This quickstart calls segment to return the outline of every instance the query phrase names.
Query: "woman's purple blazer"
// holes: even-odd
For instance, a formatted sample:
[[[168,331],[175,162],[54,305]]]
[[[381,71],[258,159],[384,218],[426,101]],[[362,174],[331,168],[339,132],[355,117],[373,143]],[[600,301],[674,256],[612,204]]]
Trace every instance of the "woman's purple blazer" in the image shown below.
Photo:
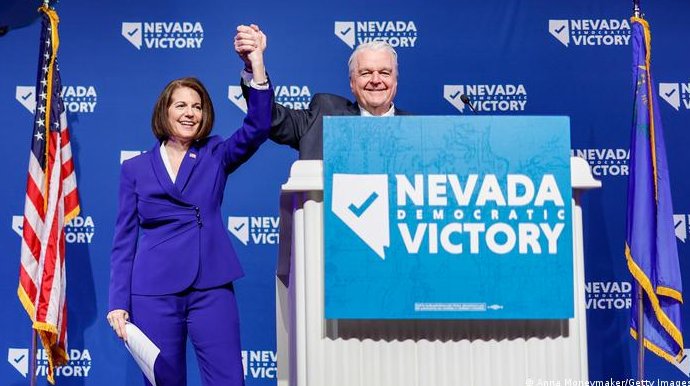
[[[273,90],[253,90],[249,91],[248,112],[241,127],[227,140],[214,136],[193,143],[182,161],[175,183],[170,179],[161,157],[158,143],[149,151],[124,162],[121,168],[118,211],[111,257],[111,273],[109,293],[109,310],[120,309],[130,311],[130,295],[162,295],[176,293],[191,287],[202,289],[224,285],[242,276],[243,272],[224,225],[221,213],[221,205],[228,175],[248,159],[268,137],[271,121],[271,111],[273,103]]]

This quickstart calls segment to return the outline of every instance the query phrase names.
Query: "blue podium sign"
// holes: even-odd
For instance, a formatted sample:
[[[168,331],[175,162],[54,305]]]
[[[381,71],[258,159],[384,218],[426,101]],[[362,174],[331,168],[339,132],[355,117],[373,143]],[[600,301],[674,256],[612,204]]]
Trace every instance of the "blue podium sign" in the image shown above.
[[[392,117],[388,118],[326,117],[324,125],[325,308],[326,319],[565,319],[573,317],[573,293],[569,117],[464,116],[460,117]]]

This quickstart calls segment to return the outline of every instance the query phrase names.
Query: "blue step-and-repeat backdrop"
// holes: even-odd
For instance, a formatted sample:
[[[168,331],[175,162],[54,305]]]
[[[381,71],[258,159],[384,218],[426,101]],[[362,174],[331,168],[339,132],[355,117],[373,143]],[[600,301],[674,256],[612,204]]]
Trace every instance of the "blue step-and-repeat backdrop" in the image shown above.
[[[625,0],[548,1],[544,0],[428,1],[355,0],[346,2],[300,1],[135,1],[97,2],[82,0],[63,0],[56,6],[61,20],[60,62],[82,208],[81,215],[67,227],[67,268],[69,313],[69,364],[57,371],[57,383],[64,385],[129,385],[142,383],[140,372],[106,322],[110,251],[116,210],[118,178],[121,160],[152,148],[154,140],[148,124],[155,99],[168,80],[189,75],[197,76],[207,85],[216,106],[217,118],[215,133],[226,136],[239,126],[243,115],[238,86],[241,63],[231,48],[236,25],[258,23],[269,37],[266,59],[278,102],[298,109],[306,106],[316,91],[350,95],[346,61],[356,43],[373,39],[386,39],[399,50],[400,75],[396,106],[420,115],[467,115],[459,96],[464,92],[476,102],[480,114],[570,115],[572,152],[588,161],[604,187],[584,195],[586,287],[590,379],[619,381],[635,376],[635,343],[628,334],[633,288],[623,255],[629,147],[633,103],[630,36],[631,1]],[[253,158],[230,177],[223,208],[232,239],[247,274],[237,284],[247,385],[275,385],[276,372],[274,316],[274,276],[277,252],[278,194],[297,152],[286,147],[267,142]],[[3,133],[0,150],[4,160],[0,213],[0,355],[0,385],[25,385],[31,334],[29,321],[16,296],[20,245],[18,216],[22,216],[29,154],[39,34],[39,22],[0,37],[0,99]],[[690,140],[690,1],[659,0],[642,2],[652,29],[652,63],[661,105],[672,180],[677,240],[685,282],[690,284],[690,184],[685,178],[690,155],[686,148]],[[653,380],[689,380],[690,365],[686,359],[678,368],[648,353],[647,378]],[[200,384],[193,353],[189,350],[190,385]],[[39,354],[39,384],[45,384],[46,359]]]

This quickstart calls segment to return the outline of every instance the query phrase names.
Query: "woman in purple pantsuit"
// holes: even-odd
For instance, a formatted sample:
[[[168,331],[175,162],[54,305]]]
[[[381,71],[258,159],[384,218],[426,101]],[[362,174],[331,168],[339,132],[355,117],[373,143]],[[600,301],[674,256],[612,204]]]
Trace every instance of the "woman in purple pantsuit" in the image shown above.
[[[213,125],[214,115],[212,103],[204,86],[195,78],[185,78],[172,81],[163,90],[155,106],[152,121],[152,129],[158,141],[151,150],[123,163],[120,178],[119,207],[112,250],[108,321],[120,338],[126,339],[125,324],[130,318],[161,350],[155,365],[156,384],[163,386],[186,384],[186,367],[185,348],[187,336],[192,339],[204,385],[244,385],[237,308],[232,281],[244,275],[224,227],[220,210],[227,176],[248,159],[268,137],[273,103],[273,92],[266,77],[263,60],[266,38],[256,27],[239,26],[234,47],[253,72],[247,101],[248,111],[242,126],[227,140],[209,135]]]

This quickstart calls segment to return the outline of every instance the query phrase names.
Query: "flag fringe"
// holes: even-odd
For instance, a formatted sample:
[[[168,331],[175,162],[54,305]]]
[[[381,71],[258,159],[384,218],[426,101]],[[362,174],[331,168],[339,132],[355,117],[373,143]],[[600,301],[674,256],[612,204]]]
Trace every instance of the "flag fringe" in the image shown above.
[[[33,324],[35,312],[35,308],[29,296],[21,285],[18,286],[17,294],[25,310],[28,314]]]
[[[651,67],[651,34],[648,22],[640,17],[631,17],[631,23],[637,22],[642,25],[644,34],[645,52],[645,67],[644,69],[647,80],[646,84],[648,97],[646,102],[649,115],[650,147],[652,166],[654,177],[653,181],[654,183],[655,199],[658,203],[658,172],[656,152],[656,137],[654,113],[655,113],[653,103],[651,96],[653,95],[652,90]]]
[[[64,216],[64,222],[65,224],[68,223],[77,216],[80,212],[80,207],[78,204],[74,209]]]
[[[67,363],[68,359],[67,353],[57,345],[57,334],[54,332],[50,332],[41,330],[36,326],[42,326],[55,328],[54,326],[44,323],[34,323],[34,329],[38,330],[40,338],[45,349],[45,352],[49,362],[48,370],[46,375],[48,382],[55,385],[54,370],[57,367]]]
[[[682,360],[683,354],[682,350],[675,356],[671,355],[666,351],[656,345],[647,339],[645,338],[643,343],[644,347],[653,352],[653,353],[671,363],[678,363]],[[638,340],[638,334],[636,330],[631,327],[630,330],[630,335],[636,340]]]
[[[55,385],[54,372],[54,368],[67,363],[69,359],[66,351],[57,345],[57,328],[55,325],[43,322],[35,322],[34,318],[35,312],[35,308],[28,295],[20,285],[17,291],[19,299],[32,321],[32,328],[38,332],[47,356],[49,365],[49,370],[47,373],[47,379],[51,384]]]
[[[663,286],[658,286],[655,292],[659,295],[672,298],[681,303],[683,303],[682,295],[679,291],[672,288],[667,287]]]
[[[650,280],[642,270],[635,262],[633,258],[629,247],[626,242],[625,252],[628,268],[634,278],[645,292],[649,299],[657,320],[664,329],[681,349],[678,353],[670,353],[644,338],[644,345],[654,353],[670,362],[679,361],[682,356],[684,346],[682,335],[678,326],[676,326],[661,308],[657,294],[654,289]],[[672,291],[676,295],[671,297],[682,303],[682,297],[679,291],[664,287],[660,287],[661,292]],[[631,327],[631,334],[637,340],[637,332]],[[666,296],[661,293],[658,294]]]

